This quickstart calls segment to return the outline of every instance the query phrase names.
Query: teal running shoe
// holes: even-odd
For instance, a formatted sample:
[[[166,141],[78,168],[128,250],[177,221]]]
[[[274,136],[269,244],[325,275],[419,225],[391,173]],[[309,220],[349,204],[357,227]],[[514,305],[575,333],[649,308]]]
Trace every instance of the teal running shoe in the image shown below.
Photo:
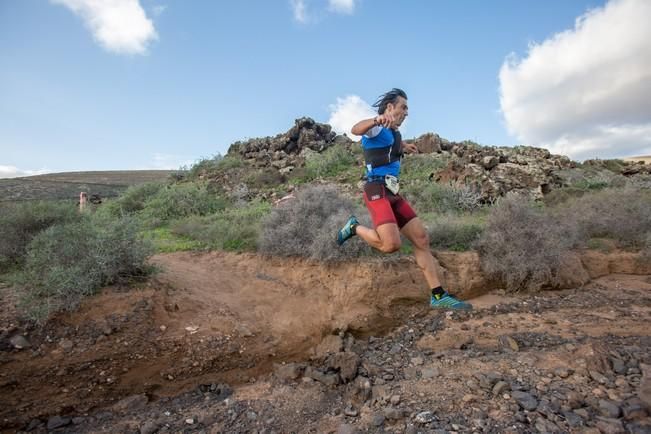
[[[456,310],[462,310],[467,311],[472,310],[472,305],[469,303],[460,300],[446,292],[444,294],[437,296],[431,296],[430,306],[433,308],[447,309]]]
[[[348,220],[344,226],[338,231],[337,236],[337,244],[340,246],[344,244],[344,242],[351,238],[355,235],[355,226],[359,224],[357,219],[353,214]]]

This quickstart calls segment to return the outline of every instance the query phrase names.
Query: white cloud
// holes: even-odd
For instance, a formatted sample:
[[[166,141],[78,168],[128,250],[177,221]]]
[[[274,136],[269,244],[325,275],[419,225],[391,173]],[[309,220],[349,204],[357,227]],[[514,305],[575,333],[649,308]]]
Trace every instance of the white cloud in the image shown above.
[[[5,178],[11,178],[29,176],[38,175],[48,173],[52,171],[47,169],[31,170],[21,170],[14,166],[10,166],[0,165],[0,179]]]
[[[138,0],[50,0],[56,4],[61,4],[80,16],[93,35],[96,41],[106,49],[119,54],[145,54],[150,42],[159,38],[151,20],[147,17],[145,12]]]
[[[290,4],[293,14],[294,19],[301,24],[313,23],[321,21],[327,10],[328,12],[351,15],[354,13],[356,4],[359,0],[327,0],[327,8],[325,7],[323,2],[319,1],[320,4],[308,11],[308,2],[311,0],[290,0]]]
[[[355,7],[355,0],[329,0],[328,3],[330,10],[334,12],[346,14],[353,14]]]
[[[353,125],[363,119],[371,118],[377,115],[372,106],[356,95],[350,95],[343,98],[338,97],[336,103],[329,106],[331,114],[328,122],[338,134],[345,134],[353,140],[359,140],[361,137],[353,135],[350,131]]]
[[[308,20],[306,5],[304,0],[291,0],[290,3],[292,8],[293,14],[295,20],[301,23],[306,23]]]
[[[642,154],[651,148],[651,47],[651,27],[648,23],[651,12],[651,2],[647,0],[612,0],[602,8],[592,10],[577,19],[573,29],[556,34],[539,44],[532,44],[526,57],[520,60],[514,55],[508,56],[500,70],[500,99],[502,112],[509,132],[528,144],[547,147],[553,151],[566,154],[576,159],[617,157]]]

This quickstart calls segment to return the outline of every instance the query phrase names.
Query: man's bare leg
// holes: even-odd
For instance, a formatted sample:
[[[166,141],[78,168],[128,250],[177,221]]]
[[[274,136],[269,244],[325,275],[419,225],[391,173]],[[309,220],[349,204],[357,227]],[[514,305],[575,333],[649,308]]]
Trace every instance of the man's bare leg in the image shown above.
[[[387,223],[379,226],[375,229],[368,228],[360,225],[356,226],[355,233],[372,247],[384,253],[391,253],[397,251],[401,246],[400,233],[397,224],[393,223]]]
[[[409,221],[401,230],[402,234],[410,240],[414,249],[414,254],[417,264],[424,274],[430,288],[436,288],[441,285],[437,271],[435,261],[431,252],[429,242],[429,236],[421,220],[416,217]]]

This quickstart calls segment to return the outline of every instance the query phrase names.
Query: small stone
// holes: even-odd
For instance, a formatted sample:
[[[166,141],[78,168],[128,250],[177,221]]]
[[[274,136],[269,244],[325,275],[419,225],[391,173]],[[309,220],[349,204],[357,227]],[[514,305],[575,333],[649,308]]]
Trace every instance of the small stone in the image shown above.
[[[500,346],[503,350],[515,352],[519,352],[519,346],[517,342],[511,337],[506,335],[503,335],[498,338]]]
[[[341,424],[337,430],[337,434],[355,434],[358,432],[355,427],[349,424]]]
[[[607,377],[604,376],[604,375],[597,371],[593,370],[589,370],[590,377],[594,380],[601,384],[606,384],[608,381]]]
[[[426,424],[432,422],[436,419],[435,414],[430,411],[425,411],[418,413],[415,417],[415,421],[418,423],[422,424]]]
[[[344,409],[344,413],[346,416],[353,417],[357,417],[359,413],[358,412],[358,411],[351,406],[349,405]]]
[[[405,416],[402,410],[394,408],[395,407],[388,407],[383,410],[383,414],[386,419],[396,421],[401,419]]]
[[[153,421],[146,421],[140,428],[140,434],[153,434],[159,429],[159,425],[157,422]]]
[[[600,413],[604,416],[608,418],[613,418],[615,419],[621,416],[621,409],[618,405],[613,402],[608,400],[600,399],[598,404]]]
[[[583,395],[582,397],[580,393],[573,391],[569,391],[565,399],[569,408],[573,409],[578,408],[582,406],[583,406]]]
[[[519,406],[526,410],[532,411],[536,409],[538,405],[538,401],[535,397],[528,393],[520,391],[513,391],[511,395],[513,399],[517,402]]]
[[[625,420],[641,420],[645,418],[649,415],[644,405],[640,399],[635,397],[628,400],[623,404],[622,409]]]
[[[559,427],[551,421],[543,417],[538,417],[535,423],[535,427],[539,432],[544,433],[553,433],[560,432]]]
[[[53,417],[49,418],[47,424],[47,429],[49,430],[53,430],[67,425],[71,423],[71,419],[67,417],[53,416]]]
[[[574,413],[580,416],[582,419],[587,420],[591,419],[591,418],[590,414],[586,408],[579,408],[574,410]]]
[[[297,363],[290,363],[282,364],[274,363],[274,373],[279,380],[284,381],[291,381],[296,380],[301,377],[301,376],[305,370],[305,366]]]
[[[195,422],[194,418],[186,418],[185,421],[186,424],[191,425],[195,423]]]
[[[492,392],[494,396],[497,396],[503,392],[509,390],[510,387],[509,384],[504,381],[499,381],[492,387]]]
[[[25,349],[31,347],[30,343],[24,336],[20,335],[14,335],[14,336],[10,338],[9,343],[16,349],[20,349],[18,350]]]
[[[470,394],[467,394],[462,397],[462,401],[465,403],[469,403],[474,401],[478,398],[474,395]]]
[[[377,427],[379,427],[383,425],[385,421],[385,417],[381,414],[377,413],[373,416],[372,420],[372,424]]]
[[[393,405],[397,405],[400,403],[401,399],[400,395],[392,395],[390,399],[390,403]]]
[[[625,433],[624,427],[621,421],[617,419],[605,418],[598,416],[596,426],[602,434],[621,434]]]
[[[570,427],[578,427],[583,425],[583,419],[578,415],[574,412],[570,411],[567,411],[562,413],[565,419]]]
[[[423,365],[424,361],[422,357],[413,357],[415,358],[411,358],[411,363],[415,366],[419,366]]]
[[[613,358],[611,359],[613,371],[616,373],[621,375],[626,374],[627,370],[625,363],[621,360],[617,358]]]
[[[253,411],[248,411],[246,414],[247,419],[253,421],[257,419],[257,414]]]
[[[160,332],[165,332],[167,328],[165,325],[162,325],[158,328],[162,331]]]
[[[36,418],[34,420],[33,418],[25,429],[25,431],[29,432],[35,430],[36,428],[42,424],[41,420]]]
[[[66,352],[67,352],[71,351],[74,345],[72,341],[68,339],[63,339],[59,342],[59,346]]]
[[[434,368],[426,368],[421,370],[421,374],[422,378],[427,379],[434,378],[439,376],[439,372],[438,369]]]
[[[571,376],[572,370],[564,367],[560,367],[554,370],[554,375],[564,379],[565,378],[569,377],[570,374]]]

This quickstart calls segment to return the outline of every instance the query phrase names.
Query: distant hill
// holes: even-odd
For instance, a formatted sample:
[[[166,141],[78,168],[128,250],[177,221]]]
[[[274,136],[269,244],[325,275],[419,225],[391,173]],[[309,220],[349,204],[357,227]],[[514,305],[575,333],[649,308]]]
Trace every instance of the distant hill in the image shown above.
[[[90,195],[96,194],[103,198],[116,196],[130,186],[150,182],[164,182],[171,174],[177,172],[172,170],[136,170],[134,171],[103,171],[69,172],[56,173],[16,178],[0,179],[0,202],[6,201],[66,199],[76,200],[82,190]]]
[[[622,160],[627,161],[636,162],[640,161],[644,161],[646,165],[647,164],[651,164],[651,155],[647,155],[649,156],[640,156],[634,157],[622,158]]]

